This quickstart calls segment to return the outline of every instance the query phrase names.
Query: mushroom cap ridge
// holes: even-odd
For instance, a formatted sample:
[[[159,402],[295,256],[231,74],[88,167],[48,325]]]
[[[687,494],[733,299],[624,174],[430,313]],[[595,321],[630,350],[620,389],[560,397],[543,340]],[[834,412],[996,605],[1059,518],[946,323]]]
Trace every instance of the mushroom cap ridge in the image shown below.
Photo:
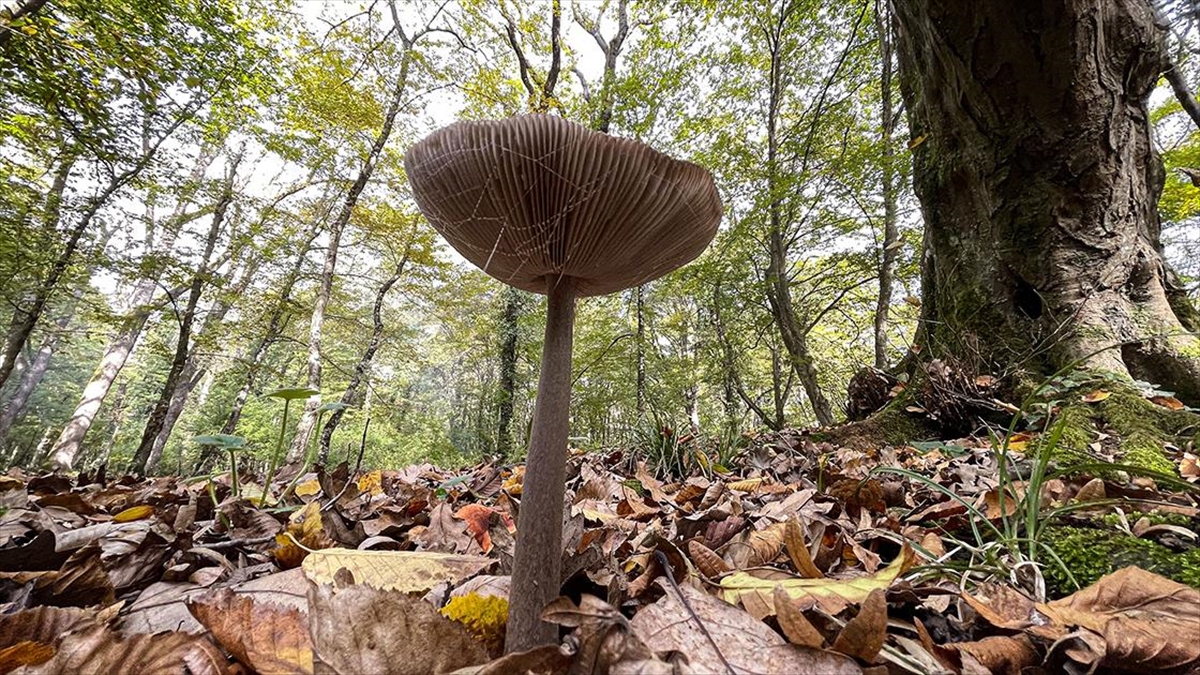
[[[529,114],[498,121],[461,121],[434,132],[408,150],[404,163],[418,206],[435,228],[462,256],[499,281],[528,291],[546,293],[548,282],[563,275],[576,278],[578,296],[607,295],[660,277],[695,259],[714,237],[723,209],[710,173],[696,164],[671,158],[638,141],[609,136],[556,116]]]

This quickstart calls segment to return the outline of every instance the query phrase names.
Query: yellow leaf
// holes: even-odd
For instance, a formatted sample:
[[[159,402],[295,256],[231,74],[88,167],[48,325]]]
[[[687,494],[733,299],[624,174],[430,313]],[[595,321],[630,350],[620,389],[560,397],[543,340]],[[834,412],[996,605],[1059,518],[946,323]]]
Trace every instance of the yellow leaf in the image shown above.
[[[912,150],[916,148],[922,144],[926,140],[927,136],[925,133],[911,140],[908,146],[908,149]]]
[[[297,497],[305,497],[314,496],[320,493],[321,489],[318,479],[311,479],[300,483],[296,487],[294,491]]]
[[[307,578],[318,584],[332,584],[336,573],[343,567],[351,573],[356,583],[387,591],[393,590],[409,593],[425,593],[439,583],[446,582],[453,584],[477,574],[497,561],[486,557],[426,551],[377,551],[330,548],[314,552],[305,557],[302,565]]]
[[[382,484],[382,472],[379,470],[375,470],[361,476],[358,480],[358,486],[360,493],[369,494],[373,496],[379,495],[383,493]]]
[[[1081,396],[1081,400],[1086,403],[1093,403],[1103,401],[1111,396],[1110,392],[1101,390],[1097,390]]]
[[[746,572],[740,572],[723,578],[720,583],[724,600],[732,604],[744,603],[748,599],[752,604],[765,606],[769,615],[774,615],[774,587],[780,587],[793,599],[810,597],[829,611],[836,613],[849,604],[862,603],[873,590],[887,588],[914,563],[913,550],[906,544],[897,558],[885,568],[872,575],[851,579],[807,579],[803,578],[777,579],[763,579]]]
[[[752,492],[762,485],[764,478],[752,478],[733,482],[726,485],[729,489],[741,492]]]
[[[138,505],[126,509],[120,512],[113,517],[113,522],[118,523],[122,523],[131,522],[147,518],[154,514],[154,507],[147,505]]]

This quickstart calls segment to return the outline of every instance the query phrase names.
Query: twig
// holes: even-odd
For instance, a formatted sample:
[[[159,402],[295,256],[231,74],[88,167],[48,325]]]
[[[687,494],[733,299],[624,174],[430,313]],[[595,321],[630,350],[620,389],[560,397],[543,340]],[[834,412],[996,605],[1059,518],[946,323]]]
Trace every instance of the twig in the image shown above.
[[[655,549],[654,558],[665,571],[667,580],[672,588],[691,617],[696,623],[726,669],[728,675],[738,675],[736,670],[728,661],[719,647],[682,592],[674,578],[673,571],[670,561],[662,551]]]
[[[259,537],[242,539],[232,539],[227,541],[208,544],[204,544],[203,547],[212,550],[220,550],[245,546],[251,546],[272,541],[276,538],[276,534],[272,534]]]

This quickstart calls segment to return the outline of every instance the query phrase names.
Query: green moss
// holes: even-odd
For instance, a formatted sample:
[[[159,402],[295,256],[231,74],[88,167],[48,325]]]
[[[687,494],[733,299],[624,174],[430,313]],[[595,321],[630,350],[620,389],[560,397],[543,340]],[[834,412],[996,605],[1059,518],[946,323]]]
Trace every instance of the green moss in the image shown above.
[[[1086,587],[1105,575],[1127,566],[1136,566],[1193,587],[1200,588],[1200,548],[1180,553],[1151,541],[1115,531],[1087,528],[1050,526],[1044,534],[1042,539],[1056,554],[1082,587]],[[1061,597],[1075,591],[1067,576],[1056,562],[1047,559],[1044,571],[1049,597]]]
[[[1039,452],[1047,449],[1052,453],[1051,460],[1062,465],[1080,464],[1095,461],[1090,455],[1088,447],[1093,440],[1095,424],[1092,416],[1093,410],[1085,405],[1072,405],[1061,411],[1055,423],[1063,425],[1061,435],[1053,448],[1045,448],[1043,444],[1049,442],[1050,434],[1039,435]]]
[[[845,447],[863,450],[877,448],[886,445],[904,445],[915,440],[921,440],[931,435],[931,429],[923,423],[922,419],[891,407],[887,407],[873,414],[865,420],[845,424],[826,430],[811,433],[808,437],[817,442],[826,442]]]
[[[1100,410],[1107,422],[1119,435],[1123,462],[1146,469],[1171,474],[1175,473],[1174,464],[1165,455],[1164,446],[1169,443],[1183,443],[1188,439],[1180,434],[1190,433],[1200,422],[1200,416],[1186,411],[1173,411],[1143,398],[1135,392],[1123,390],[1115,392],[1101,404]]]

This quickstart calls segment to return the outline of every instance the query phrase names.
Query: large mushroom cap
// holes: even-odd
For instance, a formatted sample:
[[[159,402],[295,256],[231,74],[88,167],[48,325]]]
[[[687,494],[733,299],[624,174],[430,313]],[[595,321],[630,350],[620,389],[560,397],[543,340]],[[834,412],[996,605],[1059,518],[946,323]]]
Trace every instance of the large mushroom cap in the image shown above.
[[[723,209],[710,174],[695,164],[670,158],[637,141],[609,136],[561,118],[543,115],[524,115],[500,121],[458,122],[431,134],[409,150],[404,163],[419,207],[434,226],[459,253],[493,277],[522,289],[546,294],[549,282],[561,276],[574,277],[579,296],[610,294],[658,278],[696,258],[714,237]]]

